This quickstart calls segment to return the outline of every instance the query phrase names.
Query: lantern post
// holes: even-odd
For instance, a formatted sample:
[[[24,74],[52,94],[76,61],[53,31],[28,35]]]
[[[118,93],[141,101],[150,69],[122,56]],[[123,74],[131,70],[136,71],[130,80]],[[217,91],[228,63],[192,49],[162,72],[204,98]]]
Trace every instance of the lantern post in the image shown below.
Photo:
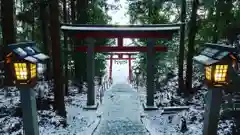
[[[199,55],[194,57],[193,59],[204,67],[205,81],[206,86],[208,87],[207,100],[205,108],[204,116],[203,135],[215,135],[217,134],[217,130],[219,118],[219,114],[222,102],[222,94],[223,90],[227,91],[231,87],[238,82],[235,80],[240,80],[235,77],[234,78],[235,71],[234,71],[236,67],[234,65],[236,59],[234,55],[235,50],[233,47],[220,44],[216,44],[206,43],[206,47]]]
[[[30,134],[35,135],[39,135],[39,129],[38,125],[37,116],[36,103],[35,94],[34,90],[31,90],[31,88],[19,88],[20,92],[20,98],[22,111],[23,117],[23,125],[24,131],[26,135]]]
[[[26,42],[22,43],[12,44],[8,45],[9,52],[5,59],[6,64],[7,68],[5,68],[7,74],[9,78],[7,85],[12,86],[16,86],[20,91],[20,99],[23,117],[23,128],[26,135],[39,135],[38,121],[37,119],[36,98],[35,92],[32,88],[36,85],[37,76],[38,78],[37,71],[37,63],[38,63],[42,62],[49,58],[48,56],[40,52],[36,46],[34,42]]]

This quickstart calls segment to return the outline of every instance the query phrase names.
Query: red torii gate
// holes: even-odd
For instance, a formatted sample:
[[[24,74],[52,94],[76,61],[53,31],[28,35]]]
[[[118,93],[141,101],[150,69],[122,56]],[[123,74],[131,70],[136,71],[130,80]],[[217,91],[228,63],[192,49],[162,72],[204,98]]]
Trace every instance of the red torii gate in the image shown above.
[[[132,55],[136,55],[133,53],[112,53],[114,54],[110,54],[110,58],[107,58],[107,60],[110,60],[109,71],[109,79],[112,80],[112,60],[128,60],[128,65],[129,63],[128,67],[129,73],[129,77],[128,75],[130,82],[132,79],[132,75],[131,62],[132,60],[136,60],[136,58],[131,58]],[[113,58],[113,55],[118,55],[119,58]],[[128,55],[128,58],[123,58],[123,55]]]
[[[131,60],[135,60],[137,58],[131,58],[131,56],[135,54],[132,53],[115,53],[110,55],[110,59],[109,74],[109,79],[112,80],[112,60],[128,60],[129,66],[128,65],[129,71],[129,75],[128,77],[131,82],[132,78],[132,73],[131,64]],[[118,49],[121,48],[123,48],[124,44],[123,46],[123,37],[119,37],[118,39],[117,37],[117,45]],[[119,58],[113,58],[113,55],[118,55]],[[123,58],[123,55],[128,55],[128,58]]]
[[[180,24],[167,24],[145,25],[124,25],[120,26],[114,25],[81,25],[65,24],[60,27],[64,32],[68,32],[70,36],[78,38],[89,38],[87,39],[96,38],[119,38],[118,44],[119,45],[115,47],[111,46],[100,46],[94,47],[94,40],[89,40],[88,46],[77,47],[75,51],[78,52],[87,52],[87,63],[88,85],[87,104],[91,109],[94,105],[96,109],[98,105],[95,102],[94,77],[93,70],[94,72],[94,52],[147,52],[147,101],[144,105],[145,109],[158,109],[154,104],[154,63],[154,55],[155,51],[158,52],[166,52],[168,47],[160,46],[155,46],[155,38],[172,39],[172,35],[177,32],[180,28]],[[151,38],[151,39],[147,46],[123,46],[122,41],[123,38]]]

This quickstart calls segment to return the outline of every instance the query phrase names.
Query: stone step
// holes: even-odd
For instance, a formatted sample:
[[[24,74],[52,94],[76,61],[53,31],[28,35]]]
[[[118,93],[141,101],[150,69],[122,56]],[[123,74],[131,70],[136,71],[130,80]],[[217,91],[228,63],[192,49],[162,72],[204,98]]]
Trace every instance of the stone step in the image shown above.
[[[178,111],[164,111],[161,113],[162,115],[167,114],[172,114],[180,112]]]
[[[240,95],[240,92],[237,92],[233,95]]]
[[[177,111],[188,110],[189,108],[189,106],[173,106],[169,107],[165,107],[161,108],[165,111],[163,112],[172,111]]]
[[[236,108],[234,109],[239,108],[240,110],[240,103],[233,103],[233,108]]]
[[[233,96],[232,99],[236,100],[240,100],[240,95],[238,96]]]
[[[225,104],[221,107],[224,109],[236,109],[234,110],[239,109],[240,109],[240,103],[234,103],[232,104]]]
[[[235,108],[235,111],[240,111],[240,108]]]
[[[232,102],[234,103],[240,103],[240,100],[236,100],[234,101]]]
[[[238,98],[239,100],[240,96],[240,93],[238,93],[233,95],[232,94],[232,98]]]

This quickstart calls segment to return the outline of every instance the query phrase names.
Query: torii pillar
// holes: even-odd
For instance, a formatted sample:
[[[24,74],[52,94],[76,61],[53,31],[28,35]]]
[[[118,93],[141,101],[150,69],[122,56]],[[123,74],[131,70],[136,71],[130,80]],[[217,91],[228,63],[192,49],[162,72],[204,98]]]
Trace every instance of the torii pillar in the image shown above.
[[[112,66],[113,62],[112,61],[113,57],[112,53],[110,56],[110,60],[109,73],[109,80],[112,80]]]
[[[132,80],[132,67],[131,69],[132,65],[131,67],[131,59],[132,61],[131,56],[132,55],[128,55],[129,60],[128,58],[129,68],[129,80],[131,84]]]

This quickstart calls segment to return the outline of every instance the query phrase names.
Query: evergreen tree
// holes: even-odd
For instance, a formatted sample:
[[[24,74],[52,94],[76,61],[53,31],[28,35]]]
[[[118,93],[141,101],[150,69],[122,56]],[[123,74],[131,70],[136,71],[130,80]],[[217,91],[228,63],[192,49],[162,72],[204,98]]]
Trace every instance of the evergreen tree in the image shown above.
[[[52,46],[52,55],[53,67],[54,89],[54,107],[57,111],[57,113],[61,116],[66,117],[66,113],[64,99],[63,81],[62,72],[62,64],[61,57],[58,56],[61,56],[60,36],[60,32],[59,13],[59,1],[57,0],[51,0],[49,7],[50,9],[50,25],[51,31],[50,31]]]

